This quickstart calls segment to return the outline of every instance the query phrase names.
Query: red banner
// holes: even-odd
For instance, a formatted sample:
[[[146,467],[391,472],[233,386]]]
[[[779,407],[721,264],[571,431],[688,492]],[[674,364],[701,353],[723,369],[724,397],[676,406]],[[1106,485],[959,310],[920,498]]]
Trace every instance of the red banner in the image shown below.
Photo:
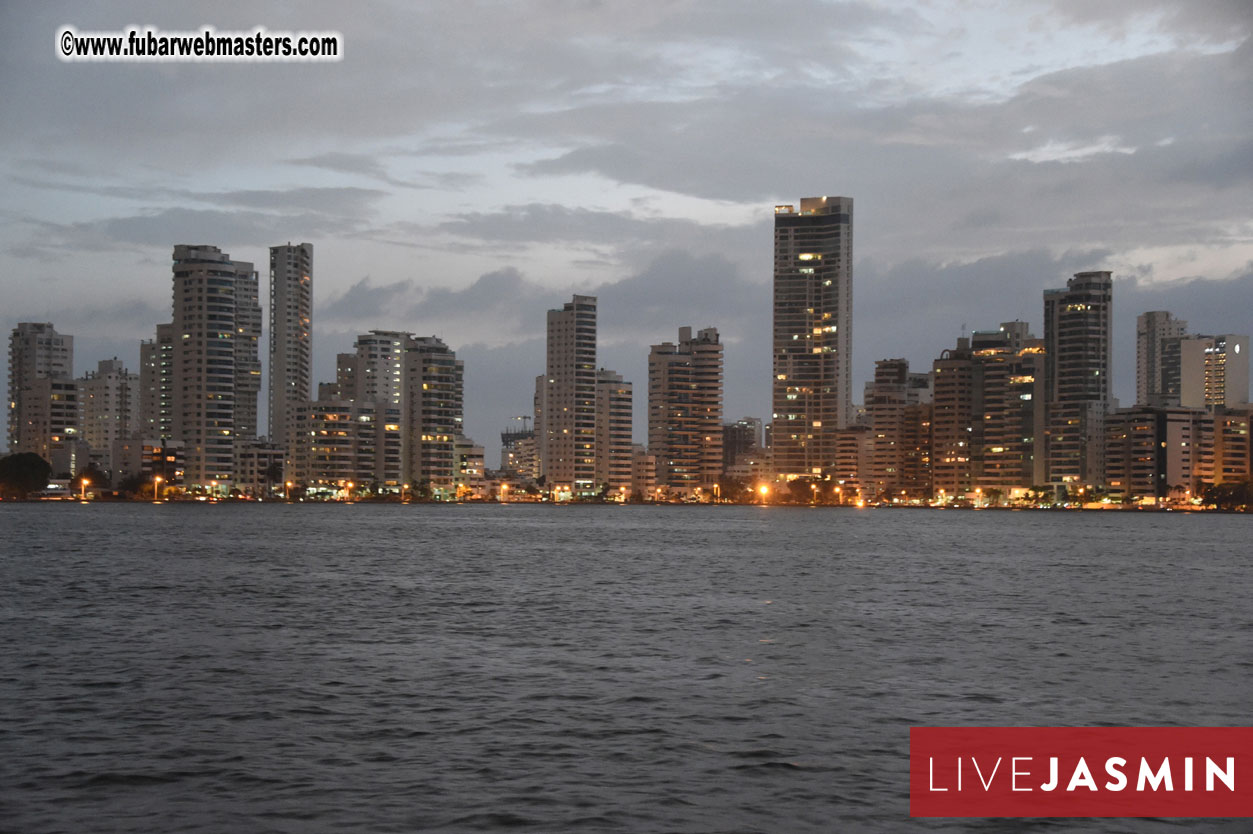
[[[1253,817],[1253,727],[1110,727],[914,727],[910,729],[910,812],[913,817]]]

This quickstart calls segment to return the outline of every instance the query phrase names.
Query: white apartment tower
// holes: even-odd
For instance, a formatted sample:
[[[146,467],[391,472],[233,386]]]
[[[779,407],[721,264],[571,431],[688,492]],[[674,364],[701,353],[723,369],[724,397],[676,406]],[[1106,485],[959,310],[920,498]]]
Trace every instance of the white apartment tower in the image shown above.
[[[140,427],[139,403],[140,393],[139,375],[127,371],[120,360],[115,358],[99,361],[96,372],[89,372],[77,381],[80,435],[90,447],[92,462],[98,464],[112,475],[117,469],[113,456],[114,442],[132,437]]]
[[[260,362],[258,350],[262,315],[258,299],[258,279],[251,263],[233,261],[216,246],[179,244],[173,248],[173,283],[171,435],[186,444],[185,481],[190,484],[227,483],[233,481],[235,466],[234,455],[237,441],[254,440],[257,428],[257,404],[260,388]]]
[[[268,435],[272,444],[288,446],[296,412],[311,398],[312,360],[313,247],[310,243],[289,244],[271,247],[270,254]]]
[[[10,453],[33,452],[48,458],[51,433],[60,436],[65,432],[56,429],[73,428],[76,432],[77,415],[61,414],[53,421],[50,412],[59,410],[53,406],[66,392],[62,389],[66,383],[72,385],[73,336],[58,334],[51,323],[21,322],[11,331],[9,351],[8,449]],[[40,380],[57,380],[57,384],[51,387]]]
[[[853,415],[851,375],[853,199],[845,197],[802,197],[798,211],[792,204],[775,206],[773,318],[772,443],[776,472],[784,478],[818,476],[834,462],[834,432],[850,424]]]

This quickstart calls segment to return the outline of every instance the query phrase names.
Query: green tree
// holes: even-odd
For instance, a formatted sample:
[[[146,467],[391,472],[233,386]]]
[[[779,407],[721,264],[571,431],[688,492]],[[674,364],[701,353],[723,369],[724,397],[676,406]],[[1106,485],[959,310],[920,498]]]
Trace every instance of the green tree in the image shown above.
[[[1212,504],[1222,511],[1242,511],[1247,512],[1250,501],[1250,495],[1253,491],[1253,481],[1231,481],[1225,483],[1207,486],[1203,492],[1204,501],[1208,504]]]
[[[52,471],[50,464],[37,454],[28,452],[9,455],[0,459],[0,493],[23,500],[31,493],[46,488]]]
[[[153,483],[152,479],[148,478],[141,474],[133,474],[120,481],[118,485],[118,492],[142,498],[146,489],[150,495],[152,493]]]

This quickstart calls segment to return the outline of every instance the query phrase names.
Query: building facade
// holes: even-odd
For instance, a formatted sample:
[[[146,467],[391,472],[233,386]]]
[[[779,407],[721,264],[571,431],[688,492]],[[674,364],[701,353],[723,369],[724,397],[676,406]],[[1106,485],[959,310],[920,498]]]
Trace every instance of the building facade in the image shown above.
[[[867,490],[883,496],[899,496],[901,492],[910,493],[906,486],[906,458],[916,453],[911,444],[916,414],[910,407],[931,401],[932,374],[910,372],[907,359],[877,360],[874,380],[866,385],[864,399],[867,421],[872,431],[873,452],[868,471],[862,479]]]
[[[460,467],[456,444],[469,442],[462,438],[463,426],[464,364],[443,341],[435,337],[409,338],[404,341],[403,377],[405,382],[404,413],[406,460],[405,479],[417,489],[428,491],[432,499],[447,500],[457,497]]]
[[[597,494],[596,473],[596,392],[597,300],[592,296],[576,295],[560,309],[549,310],[547,316],[546,373],[537,383],[535,424],[545,489],[556,498],[591,498]]]
[[[215,246],[179,244],[173,250],[173,286],[171,435],[185,444],[187,481],[192,484],[229,484],[234,480],[236,442],[256,440],[261,367],[258,349],[262,316],[258,298],[258,279],[251,263],[234,261]]]
[[[355,489],[368,487],[399,492],[404,472],[404,455],[401,405],[384,402],[341,400],[309,402],[297,417],[295,432],[298,439],[290,458],[287,479],[316,495],[343,498]]]
[[[773,316],[772,447],[776,469],[782,478],[809,477],[822,474],[834,461],[833,432],[850,424],[852,417],[851,353],[852,339],[852,286],[853,200],[845,197],[801,198],[799,210],[792,205],[775,206]]]
[[[1111,382],[1112,277],[1109,271],[1075,273],[1065,289],[1045,290],[1044,297],[1045,338],[1045,381],[1047,400],[1047,449],[1049,482],[1057,486],[1097,485],[1103,483],[1105,429],[1102,418],[1113,406]]]
[[[657,483],[673,495],[692,496],[698,491],[710,496],[722,473],[723,349],[716,328],[701,329],[694,336],[690,327],[681,327],[677,343],[666,342],[651,347],[649,359],[648,449],[657,458]]]
[[[92,463],[111,474],[117,469],[113,457],[113,445],[118,439],[132,436],[141,429],[139,406],[140,385],[139,375],[128,372],[121,361],[115,358],[99,361],[96,372],[90,372],[77,380],[80,435],[89,447]]]
[[[173,422],[174,360],[173,328],[173,324],[161,324],[156,327],[154,340],[142,340],[140,344],[139,401],[139,417],[140,431],[143,437],[171,439]]]
[[[313,286],[313,245],[308,243],[288,244],[269,248],[270,259],[268,417],[268,435],[271,443],[283,446],[288,444],[296,413],[311,399]]]
[[[599,490],[616,500],[625,500],[631,495],[632,481],[633,389],[632,383],[624,380],[622,375],[607,369],[599,369],[596,378],[596,480]]]
[[[1227,334],[1214,336],[1196,335],[1179,339],[1179,405],[1188,408],[1233,408],[1249,402],[1249,336]]]
[[[62,442],[67,435],[76,436],[78,423],[76,390],[71,392],[73,367],[73,337],[58,333],[51,323],[22,322],[12,330],[9,345],[8,451],[15,454],[29,452],[39,454],[51,463],[51,447]],[[73,414],[69,409],[70,396],[73,402]],[[43,380],[56,380],[54,385]]]
[[[1137,383],[1136,405],[1157,407],[1178,406],[1180,402],[1179,379],[1179,359],[1180,339],[1186,335],[1187,321],[1175,319],[1169,311],[1149,311],[1138,316],[1136,333]]]

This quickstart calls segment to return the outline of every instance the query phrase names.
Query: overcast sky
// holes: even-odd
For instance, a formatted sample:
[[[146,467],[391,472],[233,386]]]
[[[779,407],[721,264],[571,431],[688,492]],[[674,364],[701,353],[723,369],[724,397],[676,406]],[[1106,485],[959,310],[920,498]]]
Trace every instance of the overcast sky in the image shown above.
[[[858,392],[879,358],[903,356],[922,370],[963,332],[1021,318],[1042,331],[1042,291],[1084,269],[1115,272],[1115,393],[1129,406],[1134,399],[1134,318],[1147,309],[1170,309],[1198,332],[1249,332],[1253,327],[1253,9],[1248,0],[1099,0],[859,2],[589,2],[376,4],[4,3],[0,10],[0,319],[5,334],[20,321],[48,321],[75,338],[77,372],[116,354],[137,370],[138,341],[171,316],[170,252],[174,243],[212,243],[265,274],[269,245],[306,241],[315,245],[315,380],[332,379],[335,353],[350,350],[355,333],[386,327],[442,336],[466,361],[468,429],[495,463],[499,432],[511,416],[530,413],[534,376],[543,371],[544,311],[579,291],[600,296],[600,363],[632,379],[642,415],[648,344],[675,338],[681,325],[717,326],[726,344],[727,417],[768,416],[772,206],[805,196],[842,195],[855,198],[854,385]],[[344,34],[344,60],[336,63],[63,63],[56,58],[56,32],[66,24],[87,32],[150,25],[166,29],[334,30]]]

